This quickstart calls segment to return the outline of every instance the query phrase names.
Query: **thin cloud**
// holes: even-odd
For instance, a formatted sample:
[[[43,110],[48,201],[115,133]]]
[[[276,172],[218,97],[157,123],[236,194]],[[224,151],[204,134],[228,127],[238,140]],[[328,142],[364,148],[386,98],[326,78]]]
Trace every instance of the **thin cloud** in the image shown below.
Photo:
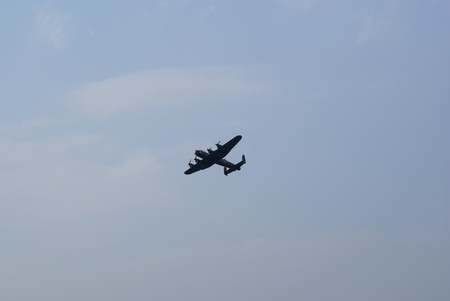
[[[216,11],[216,9],[214,5],[211,5],[206,8],[204,8],[201,12],[201,17],[203,17],[203,18],[208,16],[212,14]]]
[[[387,22],[385,20],[379,19],[378,20],[374,17],[372,16],[369,16],[365,17],[362,25],[359,31],[357,42],[360,44],[364,43],[372,37],[378,34],[384,30],[385,30],[387,26]]]
[[[34,29],[35,33],[30,42],[37,42],[35,41],[44,42],[50,44],[53,48],[61,50],[67,48],[69,44],[68,33],[68,29],[73,20],[71,14],[58,11],[50,8],[46,5],[45,5],[36,10],[34,24]]]
[[[8,207],[19,216],[48,220],[60,218],[71,218],[90,213],[100,212],[107,209],[112,209],[143,201],[160,202],[169,191],[161,179],[161,155],[147,147],[123,152],[105,142],[102,136],[82,133],[70,133],[57,137],[50,137],[42,139],[20,140],[14,139],[8,140],[0,138],[0,198],[5,201],[4,206]],[[102,160],[102,157],[114,157],[114,160]]]
[[[262,82],[256,80],[256,72],[250,68],[236,67],[206,67],[200,68],[154,69],[113,78],[98,82],[87,84],[70,93],[69,97],[72,103],[79,107],[87,114],[104,117],[112,116],[124,111],[134,110],[144,107],[174,105],[192,102],[234,99],[262,92],[266,89]]]
[[[157,174],[157,172],[161,171],[161,167],[158,159],[150,148],[142,148],[134,151],[122,162],[119,164],[110,168],[107,173],[109,179],[116,179],[137,178],[151,174]]]
[[[274,0],[277,2],[281,3],[281,4],[291,8],[294,7],[300,8],[303,10],[308,10],[312,8],[312,6],[319,0]]]
[[[405,24],[400,21],[398,17],[396,11],[400,1],[390,1],[379,11],[375,11],[370,14],[365,16],[359,29],[357,39],[357,44],[362,44],[376,38],[381,37],[385,38],[398,36],[405,28]]]
[[[33,119],[25,120],[21,123],[15,124],[0,125],[0,134],[5,135],[16,135],[24,132],[47,128],[59,123],[60,121],[50,118],[42,117],[44,118],[37,118]]]

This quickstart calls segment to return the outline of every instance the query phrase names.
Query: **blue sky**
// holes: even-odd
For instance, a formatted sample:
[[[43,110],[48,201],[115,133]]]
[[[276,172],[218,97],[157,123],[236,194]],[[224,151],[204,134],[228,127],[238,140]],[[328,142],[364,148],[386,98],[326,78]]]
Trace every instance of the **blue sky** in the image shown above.
[[[137,0],[123,1],[3,1],[0,12],[0,100],[0,300],[319,300],[449,300],[450,206],[450,121],[449,1],[439,0],[381,0],[375,1],[283,0],[245,1]],[[239,133],[244,138],[226,158],[236,163],[244,153],[248,162],[240,171],[225,177],[221,168],[214,167],[187,177],[183,173],[195,150],[214,146],[219,140],[224,143]]]

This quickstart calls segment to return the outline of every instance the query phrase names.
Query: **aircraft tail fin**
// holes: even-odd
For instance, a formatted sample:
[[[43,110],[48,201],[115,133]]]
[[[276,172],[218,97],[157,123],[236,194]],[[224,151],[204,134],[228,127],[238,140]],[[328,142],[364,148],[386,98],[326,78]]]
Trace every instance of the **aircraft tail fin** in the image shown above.
[[[231,168],[224,167],[224,173],[227,177],[228,174],[241,169],[242,165],[244,165],[246,162],[245,156],[243,155],[242,154],[242,158],[241,162],[240,162],[233,167]]]
[[[239,162],[236,166],[237,170],[240,170],[241,166],[245,164],[246,162],[245,156],[243,155],[242,154],[242,158],[241,162]]]

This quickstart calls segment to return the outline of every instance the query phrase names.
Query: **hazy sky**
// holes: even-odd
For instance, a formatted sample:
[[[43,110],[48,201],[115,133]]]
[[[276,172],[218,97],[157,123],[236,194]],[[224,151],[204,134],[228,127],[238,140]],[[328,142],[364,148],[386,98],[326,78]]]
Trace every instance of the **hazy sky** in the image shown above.
[[[7,301],[231,300],[398,301],[448,301],[450,297],[450,2],[445,0],[246,0],[13,1],[5,0],[0,7],[0,299]],[[241,170],[226,177],[218,166],[189,176],[183,174],[194,151],[224,143],[239,133],[243,138],[226,159],[237,163],[244,153],[248,161]]]

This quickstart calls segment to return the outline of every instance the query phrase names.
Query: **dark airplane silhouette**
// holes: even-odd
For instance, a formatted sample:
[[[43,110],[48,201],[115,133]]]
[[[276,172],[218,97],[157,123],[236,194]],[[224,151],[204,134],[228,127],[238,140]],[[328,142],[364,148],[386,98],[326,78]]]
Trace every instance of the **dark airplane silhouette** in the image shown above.
[[[208,168],[215,164],[219,165],[224,166],[224,174],[227,175],[232,172],[240,170],[241,166],[246,163],[245,157],[246,156],[242,155],[242,161],[236,164],[234,164],[224,159],[224,158],[238,142],[242,139],[242,135],[238,135],[223,145],[220,145],[220,142],[216,144],[217,150],[213,151],[211,148],[207,149],[208,153],[202,150],[196,150],[195,153],[196,156],[194,160],[197,163],[193,164],[190,160],[188,164],[190,168],[184,172],[187,175],[191,174],[200,170]],[[200,157],[201,159],[196,158]]]

